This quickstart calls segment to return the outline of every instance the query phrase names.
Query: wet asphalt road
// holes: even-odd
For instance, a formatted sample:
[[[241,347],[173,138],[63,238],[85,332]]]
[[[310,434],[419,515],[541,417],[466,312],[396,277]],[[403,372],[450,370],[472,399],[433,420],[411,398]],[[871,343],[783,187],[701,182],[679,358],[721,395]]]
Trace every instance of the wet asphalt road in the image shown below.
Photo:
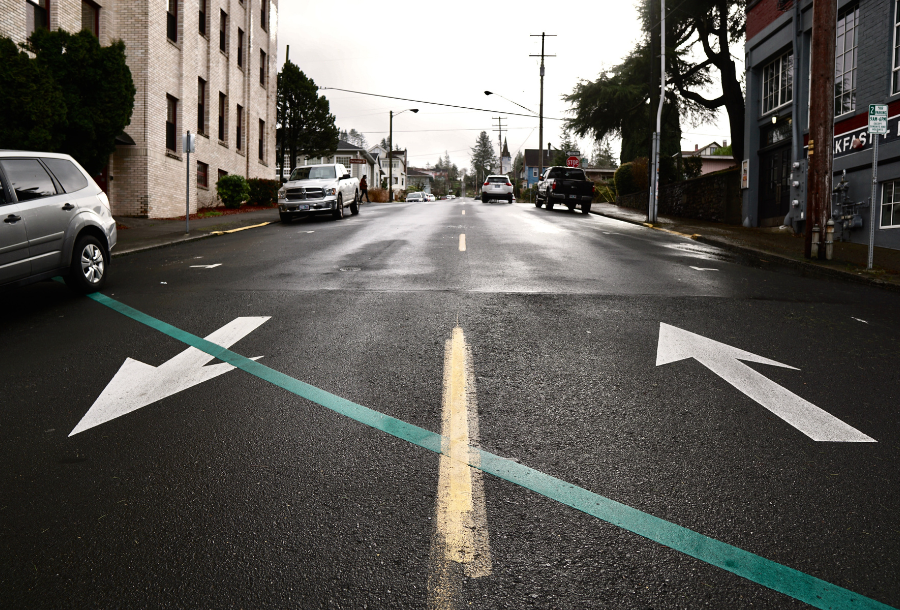
[[[581,213],[459,200],[419,204],[372,204],[351,218],[297,221],[114,259],[105,295],[201,338],[242,316],[270,317],[230,348],[289,376],[411,424],[440,433],[445,342],[459,324],[471,348],[481,448],[639,510],[891,606],[900,607],[900,446],[897,294],[852,284],[809,278],[766,262],[755,262],[673,235]],[[156,368],[186,348],[183,343],[53,282],[44,282],[2,295],[0,459],[0,608],[428,608],[440,456],[316,405],[241,370],[231,371],[69,437],[128,357]],[[807,604],[500,479],[485,474],[484,492],[492,574],[470,579],[457,569],[454,608],[801,608]],[[874,443],[815,442],[691,359],[655,366],[661,322],[797,368],[753,364],[749,367],[878,441]]]

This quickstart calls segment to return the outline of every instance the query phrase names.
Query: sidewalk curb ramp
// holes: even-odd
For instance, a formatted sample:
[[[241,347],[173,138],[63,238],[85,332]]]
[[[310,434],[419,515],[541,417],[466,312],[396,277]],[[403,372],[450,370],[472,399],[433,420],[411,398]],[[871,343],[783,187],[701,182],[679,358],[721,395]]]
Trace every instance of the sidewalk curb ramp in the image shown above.
[[[599,211],[593,212],[599,216],[680,236],[709,245],[745,255],[764,263],[773,261],[799,270],[808,275],[841,280],[859,284],[864,284],[900,293],[900,285],[875,278],[865,276],[860,272],[847,271],[833,268],[811,262],[798,260],[778,254],[745,246],[738,245],[726,240],[697,234],[687,234],[663,228],[649,223],[610,215]]]

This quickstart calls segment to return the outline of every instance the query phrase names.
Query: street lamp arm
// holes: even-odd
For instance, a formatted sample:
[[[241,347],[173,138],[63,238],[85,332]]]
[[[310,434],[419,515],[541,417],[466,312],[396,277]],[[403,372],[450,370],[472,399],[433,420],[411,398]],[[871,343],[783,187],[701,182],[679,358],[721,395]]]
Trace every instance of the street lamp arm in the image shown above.
[[[496,95],[509,102],[517,106],[526,110],[534,115],[538,114],[532,110],[525,107],[499,94],[489,91],[484,91],[485,96]]]

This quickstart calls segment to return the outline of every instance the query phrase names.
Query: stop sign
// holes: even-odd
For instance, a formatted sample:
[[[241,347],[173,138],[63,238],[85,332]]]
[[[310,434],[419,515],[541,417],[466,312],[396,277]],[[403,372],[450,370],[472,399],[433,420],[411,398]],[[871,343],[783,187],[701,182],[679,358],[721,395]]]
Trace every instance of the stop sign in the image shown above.
[[[578,168],[580,163],[578,157],[576,156],[571,156],[567,158],[566,163],[567,167]]]

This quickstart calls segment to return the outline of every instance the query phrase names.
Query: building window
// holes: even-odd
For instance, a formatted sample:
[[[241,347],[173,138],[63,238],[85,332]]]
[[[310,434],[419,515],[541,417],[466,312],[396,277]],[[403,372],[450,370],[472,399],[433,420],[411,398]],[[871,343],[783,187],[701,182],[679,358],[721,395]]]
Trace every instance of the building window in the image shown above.
[[[88,0],[82,0],[81,20],[82,30],[87,30],[95,36],[99,38],[99,15],[100,7],[94,3]]]
[[[537,177],[537,168],[532,168],[532,177],[535,178]]]
[[[243,67],[243,53],[244,37],[244,33],[242,29],[238,28],[237,47],[237,63],[238,67]]]
[[[197,185],[200,187],[208,187],[208,164],[198,161],[197,162]]]
[[[36,29],[49,29],[49,0],[26,0],[26,36],[30,36]]]
[[[900,93],[900,0],[896,1],[894,13],[894,22],[893,58],[892,93]]]
[[[226,129],[226,120],[227,98],[225,94],[220,92],[219,95],[218,124],[218,140],[225,142],[227,134]]]
[[[261,86],[265,87],[266,83],[267,69],[267,57],[266,53],[262,50],[260,50],[260,59],[259,78],[259,82]]]
[[[220,10],[220,20],[219,43],[220,49],[222,52],[227,54],[227,23],[228,19],[227,14],[224,10]]]
[[[834,115],[838,116],[855,110],[856,88],[858,32],[859,6],[855,5],[844,9],[838,13],[837,30],[837,37],[835,51],[835,92]]]
[[[260,161],[265,161],[265,121],[260,119],[259,122],[258,157]]]
[[[221,169],[218,169],[217,176],[217,181],[224,177],[228,175],[228,172],[225,171]]]
[[[336,157],[335,158],[335,163],[343,165],[345,168],[349,168],[350,164],[350,157],[348,156],[338,156]]]
[[[261,5],[261,21],[260,19],[261,26],[264,31],[268,31],[267,12],[266,8],[267,8],[267,0],[262,0]]]
[[[177,0],[167,0],[167,37],[174,42],[177,42]]]
[[[765,114],[792,101],[793,61],[793,52],[788,52],[764,67],[763,76],[762,114]]]
[[[198,78],[198,118],[197,133],[202,134],[206,134],[206,93],[207,89],[206,82],[203,78]]]
[[[900,227],[900,180],[885,182],[882,189],[881,228]]]
[[[207,25],[206,21],[207,9],[207,0],[199,0],[199,33],[205,36],[207,32]]]
[[[241,105],[237,105],[236,120],[236,149],[241,151],[242,147],[243,116],[243,109]]]
[[[177,99],[169,95],[166,95],[167,108],[166,123],[166,148],[171,151],[175,151],[176,147]]]

